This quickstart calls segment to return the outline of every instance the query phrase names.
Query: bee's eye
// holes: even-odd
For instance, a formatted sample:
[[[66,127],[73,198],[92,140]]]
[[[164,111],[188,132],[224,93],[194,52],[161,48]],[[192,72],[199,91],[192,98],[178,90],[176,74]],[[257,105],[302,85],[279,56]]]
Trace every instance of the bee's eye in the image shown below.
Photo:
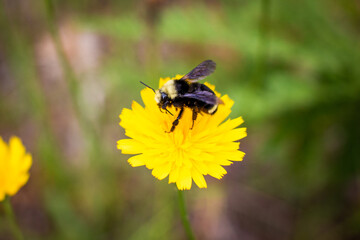
[[[163,99],[167,98],[167,94],[163,92],[161,92],[161,99]]]

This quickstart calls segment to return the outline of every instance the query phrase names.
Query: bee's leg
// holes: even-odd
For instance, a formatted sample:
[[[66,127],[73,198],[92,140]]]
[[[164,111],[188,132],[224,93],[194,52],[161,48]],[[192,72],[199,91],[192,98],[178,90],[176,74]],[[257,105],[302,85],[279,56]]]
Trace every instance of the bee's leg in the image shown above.
[[[195,120],[197,119],[198,109],[197,108],[193,108],[192,111],[192,127],[189,129],[193,129]]]
[[[184,109],[184,107],[181,107],[180,111],[175,121],[173,121],[172,126],[169,132],[168,133],[172,132],[174,131],[176,126],[178,125],[179,121],[182,116]]]

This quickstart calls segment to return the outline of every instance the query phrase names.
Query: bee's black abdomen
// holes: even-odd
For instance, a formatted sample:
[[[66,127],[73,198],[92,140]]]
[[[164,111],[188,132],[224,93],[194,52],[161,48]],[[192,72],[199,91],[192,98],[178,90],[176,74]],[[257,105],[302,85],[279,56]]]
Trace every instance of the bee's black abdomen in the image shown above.
[[[213,93],[214,97],[215,95],[215,94],[209,87],[204,84],[201,84],[197,83],[201,86],[199,87],[201,91],[205,91]]]
[[[182,95],[188,92],[190,87],[188,83],[184,80],[175,80],[175,88],[178,94],[178,95]]]
[[[217,98],[214,92],[210,88],[203,84],[197,83],[189,83],[184,80],[175,80],[175,87],[178,94],[176,98],[171,103],[176,107],[187,107],[193,109],[198,112],[203,112],[209,114],[214,114],[217,109]]]

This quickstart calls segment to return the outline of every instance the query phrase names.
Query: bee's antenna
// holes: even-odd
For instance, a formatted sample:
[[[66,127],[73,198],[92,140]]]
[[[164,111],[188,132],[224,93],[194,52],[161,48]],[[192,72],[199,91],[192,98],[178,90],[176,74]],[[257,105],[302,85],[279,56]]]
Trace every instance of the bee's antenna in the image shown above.
[[[140,82],[140,83],[151,89],[155,92],[155,90],[146,84],[141,81]]]
[[[149,88],[155,92],[155,90],[146,84],[141,81],[140,82],[140,83]],[[169,114],[173,116],[173,115],[169,110],[165,108],[165,109]]]
[[[165,108],[165,109],[169,114],[173,116],[173,115],[169,110]]]

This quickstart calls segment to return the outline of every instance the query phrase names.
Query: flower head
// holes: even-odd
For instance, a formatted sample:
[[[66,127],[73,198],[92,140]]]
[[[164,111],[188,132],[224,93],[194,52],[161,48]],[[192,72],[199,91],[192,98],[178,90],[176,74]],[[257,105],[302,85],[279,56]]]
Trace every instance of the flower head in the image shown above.
[[[117,142],[118,149],[122,150],[122,154],[138,154],[128,159],[129,164],[134,167],[145,166],[152,171],[152,175],[158,179],[161,180],[169,176],[169,183],[176,183],[179,190],[190,189],[193,180],[199,188],[206,188],[207,186],[204,175],[209,175],[220,180],[227,172],[222,166],[232,165],[232,161],[241,161],[246,153],[239,151],[239,142],[234,142],[241,139],[246,136],[246,128],[237,128],[243,121],[242,117],[224,121],[231,112],[231,108],[234,102],[226,95],[220,97],[219,93],[215,92],[215,87],[209,84],[204,83],[214,91],[216,95],[221,98],[224,104],[219,105],[217,112],[213,115],[205,114],[199,114],[192,129],[192,110],[186,107],[184,113],[178,125],[173,132],[168,133],[179,111],[173,107],[168,108],[172,115],[160,112],[159,108],[154,99],[154,92],[148,88],[142,90],[141,95],[145,108],[133,100],[132,109],[123,109],[120,115],[120,124],[125,130],[125,134],[131,139],[122,139]],[[171,78],[160,78],[160,87]],[[181,78],[181,76],[176,76],[175,79]]]
[[[26,184],[29,178],[28,170],[30,169],[32,162],[32,158],[30,154],[26,152],[25,148],[21,141],[18,137],[11,137],[8,145],[0,136],[0,202],[4,199],[6,195],[15,195],[22,186]]]

